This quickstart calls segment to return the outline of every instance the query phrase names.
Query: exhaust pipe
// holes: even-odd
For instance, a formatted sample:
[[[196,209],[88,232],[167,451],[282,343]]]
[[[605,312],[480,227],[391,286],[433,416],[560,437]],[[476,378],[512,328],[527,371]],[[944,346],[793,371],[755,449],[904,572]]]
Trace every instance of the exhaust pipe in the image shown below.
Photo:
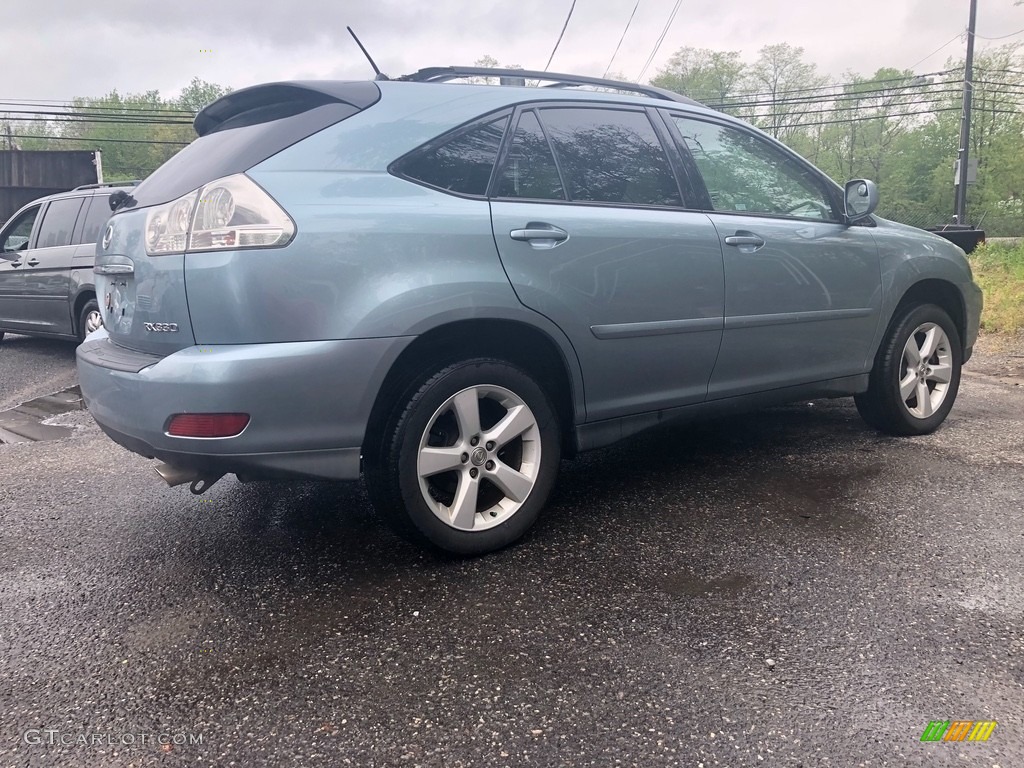
[[[219,479],[223,477],[225,473],[211,474],[205,474],[196,470],[175,467],[167,464],[161,464],[154,468],[159,476],[171,487],[189,483],[191,492],[197,495],[202,494],[215,484]]]

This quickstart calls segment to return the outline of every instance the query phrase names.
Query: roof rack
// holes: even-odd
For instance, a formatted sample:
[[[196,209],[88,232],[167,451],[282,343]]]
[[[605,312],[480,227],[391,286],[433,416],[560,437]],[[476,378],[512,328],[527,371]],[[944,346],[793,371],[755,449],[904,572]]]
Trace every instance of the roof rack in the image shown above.
[[[130,180],[128,181],[124,181],[101,183],[90,184],[78,186],[69,191],[76,191],[92,189],[126,186],[136,186],[142,182],[139,180]]]
[[[506,78],[531,79],[551,82],[544,88],[564,88],[588,85],[629,93],[634,93],[658,99],[701,106],[699,102],[666,89],[655,86],[584,76],[522,69],[450,66],[425,68],[394,79],[402,81],[429,82],[443,82],[455,79],[478,76]]]

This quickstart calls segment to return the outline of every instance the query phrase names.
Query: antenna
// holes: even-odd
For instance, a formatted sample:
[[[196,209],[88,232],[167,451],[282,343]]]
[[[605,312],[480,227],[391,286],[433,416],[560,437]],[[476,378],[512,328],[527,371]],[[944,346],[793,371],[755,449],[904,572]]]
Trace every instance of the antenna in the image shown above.
[[[368,52],[350,26],[345,27],[351,35],[370,64],[376,74],[375,80],[388,80],[389,78],[381,72]]]

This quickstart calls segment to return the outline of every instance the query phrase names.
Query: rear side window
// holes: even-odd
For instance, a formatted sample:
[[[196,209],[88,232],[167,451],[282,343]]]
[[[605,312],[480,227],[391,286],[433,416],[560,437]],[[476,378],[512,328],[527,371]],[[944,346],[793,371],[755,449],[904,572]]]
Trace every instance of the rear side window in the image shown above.
[[[485,196],[504,132],[508,123],[508,116],[497,119],[458,133],[453,137],[442,140],[439,144],[431,143],[398,161],[391,170],[397,174],[436,188],[468,196]]]
[[[90,199],[88,210],[85,215],[84,224],[80,242],[86,244],[96,243],[99,238],[101,228],[111,214],[106,196],[97,196]]]
[[[66,198],[51,201],[46,209],[37,241],[36,247],[41,248],[65,246],[70,244],[72,235],[79,212],[82,206],[83,198]]]
[[[541,200],[564,200],[565,196],[560,176],[549,144],[534,111],[523,111],[521,115],[496,185],[494,196],[501,198],[517,198]]]
[[[646,113],[641,111],[560,107],[541,109],[541,118],[548,133],[572,201],[609,203],[646,206],[682,206],[681,196],[665,150]]]

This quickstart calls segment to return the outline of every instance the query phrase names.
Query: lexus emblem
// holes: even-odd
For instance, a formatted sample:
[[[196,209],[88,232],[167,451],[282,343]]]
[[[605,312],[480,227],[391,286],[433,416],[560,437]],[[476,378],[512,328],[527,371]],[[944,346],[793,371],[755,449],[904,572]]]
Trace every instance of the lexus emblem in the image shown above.
[[[114,229],[112,224],[108,224],[103,234],[101,243],[102,249],[106,250],[109,246],[112,240]]]

